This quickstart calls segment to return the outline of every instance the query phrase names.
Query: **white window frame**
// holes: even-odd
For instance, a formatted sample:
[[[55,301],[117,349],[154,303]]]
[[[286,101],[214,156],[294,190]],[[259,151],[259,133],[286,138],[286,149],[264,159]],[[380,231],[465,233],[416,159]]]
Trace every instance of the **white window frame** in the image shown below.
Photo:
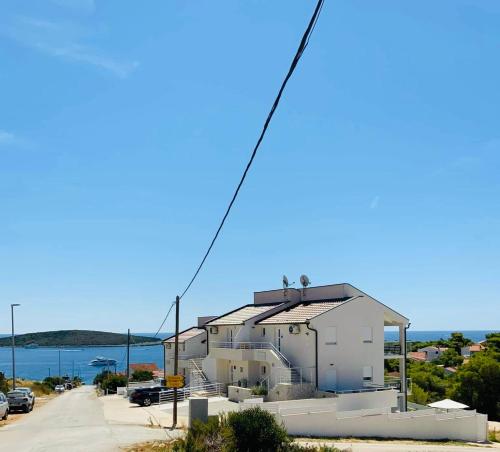
[[[361,330],[362,340],[363,343],[373,343],[373,327],[369,326],[363,326]]]
[[[326,337],[325,344],[326,345],[336,345],[337,343],[337,327],[335,326],[327,326],[325,332]]]

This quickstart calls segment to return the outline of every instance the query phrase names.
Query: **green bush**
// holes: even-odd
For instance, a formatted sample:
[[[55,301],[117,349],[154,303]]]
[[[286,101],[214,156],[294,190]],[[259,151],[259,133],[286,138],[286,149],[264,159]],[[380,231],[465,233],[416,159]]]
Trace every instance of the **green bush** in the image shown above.
[[[0,392],[6,393],[9,391],[9,387],[7,381],[3,372],[0,372]]]
[[[102,383],[107,376],[112,374],[112,372],[107,370],[105,370],[99,373],[94,377],[93,384],[96,385],[102,384]]]
[[[153,380],[153,374],[151,371],[145,370],[135,370],[132,374],[131,376],[131,380],[134,381],[138,382],[143,381],[148,381]]]
[[[284,446],[291,442],[284,427],[278,424],[272,414],[257,407],[237,412],[232,412],[227,415],[227,433],[226,437],[227,443],[226,450],[233,452],[272,451],[283,450]]]
[[[104,390],[107,390],[112,392],[116,392],[118,386],[119,387],[123,387],[127,385],[127,379],[125,375],[119,374],[110,374],[105,377],[101,384],[101,388]]]
[[[261,386],[253,386],[251,389],[251,393],[254,395],[267,395],[268,393],[267,387],[263,385],[259,385]]]
[[[56,385],[64,384],[64,380],[60,377],[47,377],[43,380],[43,384],[47,386],[53,391]]]

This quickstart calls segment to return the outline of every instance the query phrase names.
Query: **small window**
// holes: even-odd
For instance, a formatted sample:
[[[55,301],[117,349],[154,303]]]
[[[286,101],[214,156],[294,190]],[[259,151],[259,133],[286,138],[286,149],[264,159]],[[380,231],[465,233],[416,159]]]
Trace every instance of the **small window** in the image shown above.
[[[372,343],[373,341],[373,334],[372,327],[368,326],[364,326],[363,328],[362,326],[362,337],[363,343]]]
[[[167,349],[171,349],[172,348],[172,344],[170,343],[166,343],[166,347]]]
[[[265,328],[262,328],[262,336],[265,336],[266,335],[266,331]]]
[[[244,372],[243,371],[243,367],[240,367],[240,373]]]
[[[373,370],[372,366],[367,366],[363,367],[363,381],[366,382],[371,382],[373,379]]]
[[[325,344],[328,345],[333,345],[337,344],[337,330],[336,326],[328,326],[325,331]]]
[[[266,373],[266,366],[264,365],[262,366],[261,367],[261,372],[264,376]]]

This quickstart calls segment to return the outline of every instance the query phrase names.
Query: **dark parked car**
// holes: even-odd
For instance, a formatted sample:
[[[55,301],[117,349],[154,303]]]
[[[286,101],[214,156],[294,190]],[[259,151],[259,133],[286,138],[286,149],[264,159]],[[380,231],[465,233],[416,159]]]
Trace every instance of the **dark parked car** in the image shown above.
[[[149,406],[154,403],[159,403],[159,396],[160,392],[167,391],[169,388],[162,386],[146,388],[139,388],[132,392],[129,397],[129,401],[132,403],[138,404],[142,406]]]
[[[26,413],[30,412],[33,408],[33,400],[26,392],[18,390],[12,390],[7,393],[7,398],[9,403],[9,407],[10,411],[17,410],[21,410]]]

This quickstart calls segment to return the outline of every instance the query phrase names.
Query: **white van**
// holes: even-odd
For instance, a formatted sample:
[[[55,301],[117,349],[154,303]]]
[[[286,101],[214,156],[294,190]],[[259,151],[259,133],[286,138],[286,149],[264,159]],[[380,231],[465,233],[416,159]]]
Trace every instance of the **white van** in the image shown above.
[[[1,392],[0,393],[0,419],[5,420],[7,419],[9,412],[9,404],[7,399],[5,395]]]

